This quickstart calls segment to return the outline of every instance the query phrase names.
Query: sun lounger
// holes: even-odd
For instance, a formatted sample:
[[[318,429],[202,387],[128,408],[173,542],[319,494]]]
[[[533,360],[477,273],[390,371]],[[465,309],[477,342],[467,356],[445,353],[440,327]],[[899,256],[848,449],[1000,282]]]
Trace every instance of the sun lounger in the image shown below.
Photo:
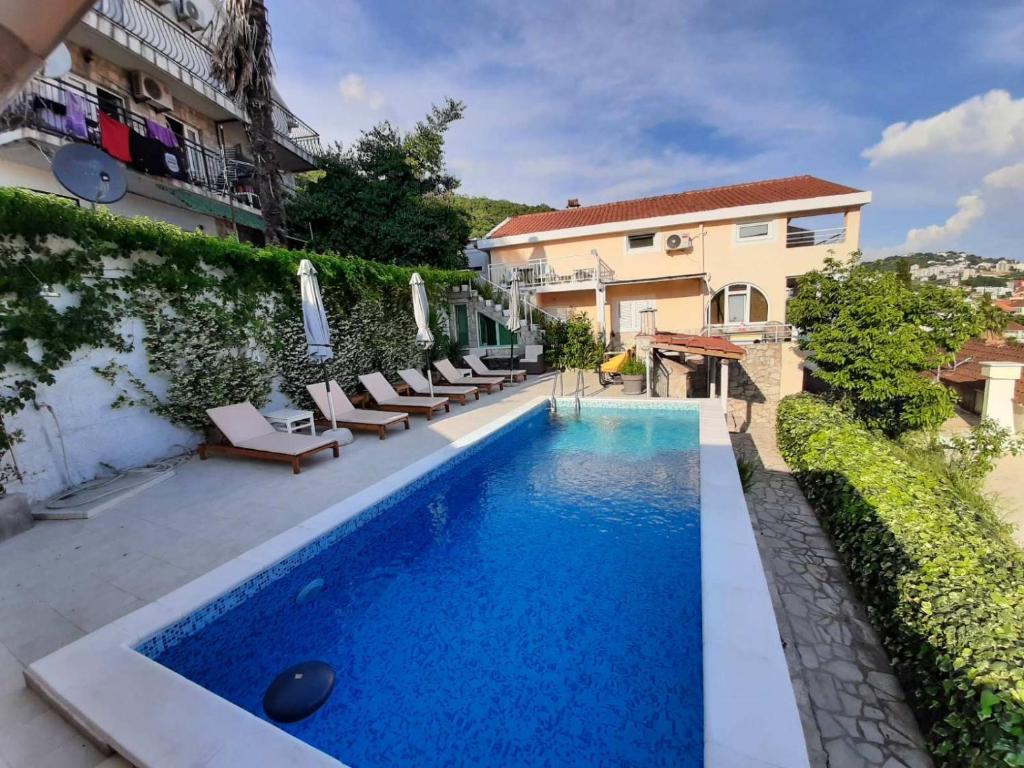
[[[340,449],[338,442],[333,439],[277,431],[249,401],[206,410],[208,416],[223,435],[228,443],[203,443],[198,446],[198,452],[201,460],[206,460],[209,453],[216,453],[291,463],[293,472],[299,475],[301,459],[323,450],[332,449],[334,457],[339,457]]]
[[[469,396],[479,401],[479,389],[474,386],[453,386],[435,385],[432,392],[436,396],[446,396],[452,401],[466,406]],[[419,395],[430,395],[430,384],[424,375],[415,369],[406,369],[398,371],[401,378]]]
[[[367,409],[356,409],[336,381],[332,380],[330,390],[333,402],[336,425],[354,430],[376,431],[381,440],[385,439],[387,427],[402,423],[407,431],[410,427],[409,414],[405,412],[396,412]],[[307,390],[314,401],[323,418],[316,420],[317,425],[330,428],[330,411],[326,383],[321,382],[306,386]]]
[[[499,376],[492,376],[480,377],[467,375],[458,369],[447,359],[442,359],[433,362],[435,368],[449,384],[464,386],[469,385],[476,386],[490,393],[494,388],[503,389],[504,378]]]
[[[434,411],[443,408],[446,412],[450,411],[449,399],[445,397],[400,396],[393,387],[381,373],[376,372],[359,376],[360,381],[375,401],[379,409],[391,411],[402,411],[426,415],[427,419],[431,419]]]
[[[513,383],[518,380],[525,380],[527,375],[527,371],[523,369],[504,370],[500,369],[488,369],[479,357],[475,355],[469,354],[463,358],[474,373],[479,376],[495,376],[499,375],[508,379]]]

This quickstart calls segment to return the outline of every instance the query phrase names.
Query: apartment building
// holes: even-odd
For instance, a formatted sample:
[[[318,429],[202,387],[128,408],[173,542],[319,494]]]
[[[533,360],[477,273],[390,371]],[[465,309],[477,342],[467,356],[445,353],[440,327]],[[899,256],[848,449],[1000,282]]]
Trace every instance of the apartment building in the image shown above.
[[[71,53],[71,71],[58,77],[36,76],[0,116],[0,185],[70,196],[49,170],[54,152],[68,142],[89,142],[126,161],[129,194],[109,208],[114,212],[131,216],[142,215],[213,235],[238,234],[242,240],[262,242],[260,203],[252,182],[252,161],[245,129],[245,111],[227,95],[211,72],[210,33],[218,11],[216,0],[100,0],[71,31],[65,44]],[[318,133],[292,113],[278,94],[274,104],[275,148],[286,186],[293,186],[293,174],[313,169],[320,146]],[[160,164],[135,162],[123,153],[124,136],[140,143],[160,141],[172,159]]]
[[[861,208],[871,201],[871,193],[810,176],[796,176],[641,199],[518,216],[504,220],[476,245],[489,254],[488,278],[492,283],[507,287],[513,274],[518,274],[521,288],[539,308],[556,315],[576,311],[587,312],[612,347],[628,346],[640,329],[640,311],[653,308],[658,331],[726,336],[738,343],[762,341],[786,334],[786,304],[799,276],[821,267],[830,252],[842,257],[859,248]]]

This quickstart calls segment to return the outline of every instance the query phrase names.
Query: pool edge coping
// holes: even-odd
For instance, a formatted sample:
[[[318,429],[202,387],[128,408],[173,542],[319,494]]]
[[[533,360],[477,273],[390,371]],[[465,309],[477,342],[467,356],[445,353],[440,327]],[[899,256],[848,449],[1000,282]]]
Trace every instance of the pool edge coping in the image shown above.
[[[26,682],[98,745],[111,747],[135,765],[187,764],[196,766],[263,765],[344,766],[341,762],[135,651],[141,642],[206,605],[526,414],[552,401],[547,397],[536,397],[373,484],[329,506],[300,523],[167,594],[35,662],[25,670]],[[613,398],[587,398],[584,406],[645,408],[687,405],[699,409],[700,437],[701,568],[704,698],[704,765],[714,768],[748,765],[769,768],[806,768],[809,760],[768,590],[719,400],[625,401]],[[742,614],[736,617],[735,597],[742,606]],[[763,702],[773,702],[769,719]],[[737,557],[744,565],[736,573]],[[188,739],[173,738],[186,731]]]

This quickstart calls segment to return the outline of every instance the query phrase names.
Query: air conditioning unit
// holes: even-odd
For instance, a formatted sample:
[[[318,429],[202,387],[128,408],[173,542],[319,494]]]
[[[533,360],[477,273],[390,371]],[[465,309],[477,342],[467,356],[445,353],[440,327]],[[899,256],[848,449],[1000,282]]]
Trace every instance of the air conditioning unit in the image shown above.
[[[184,22],[188,27],[194,31],[205,29],[209,23],[207,12],[194,0],[176,0],[176,10],[179,21]]]
[[[146,102],[157,112],[169,111],[173,109],[173,99],[167,87],[159,80],[145,72],[137,70],[131,73],[131,79],[133,98],[138,102]]]
[[[675,233],[669,235],[666,239],[667,250],[684,250],[692,247],[692,237],[685,233]]]

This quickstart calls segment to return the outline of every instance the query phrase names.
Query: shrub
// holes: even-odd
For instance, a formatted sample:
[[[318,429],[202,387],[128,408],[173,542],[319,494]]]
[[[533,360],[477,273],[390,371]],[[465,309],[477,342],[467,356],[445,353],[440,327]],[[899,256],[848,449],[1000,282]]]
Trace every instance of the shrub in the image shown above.
[[[643,361],[635,358],[631,358],[624,364],[620,370],[620,375],[639,376],[645,375],[646,371],[646,367]]]
[[[936,475],[910,465],[891,441],[870,432],[837,409],[810,395],[785,398],[778,409],[778,445],[839,552],[884,643],[937,758],[946,766],[1024,765],[1024,554],[990,517],[991,511],[968,508]]]

